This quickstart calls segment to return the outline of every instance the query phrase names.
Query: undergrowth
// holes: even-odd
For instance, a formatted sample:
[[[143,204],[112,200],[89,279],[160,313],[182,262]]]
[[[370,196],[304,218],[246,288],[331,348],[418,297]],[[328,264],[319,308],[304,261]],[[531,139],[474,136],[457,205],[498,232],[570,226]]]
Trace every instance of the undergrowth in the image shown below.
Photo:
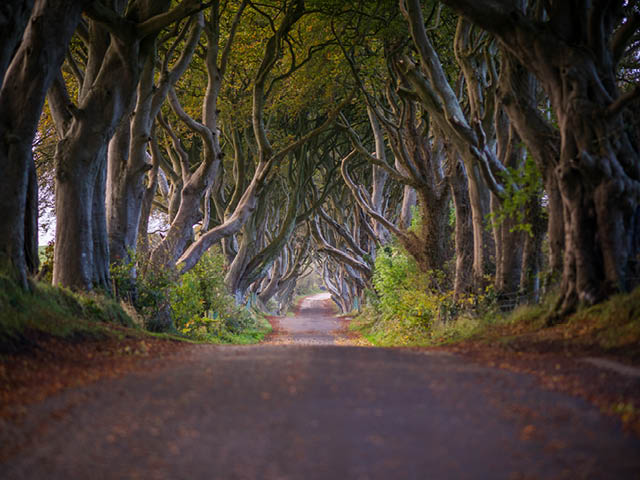
[[[448,341],[473,332],[494,310],[486,307],[491,304],[492,292],[490,288],[481,295],[454,298],[453,292],[443,287],[446,283],[442,272],[435,271],[426,273],[420,271],[414,260],[399,247],[389,246],[381,250],[376,258],[372,282],[375,289],[367,293],[365,305],[360,314],[351,322],[351,329],[358,331],[374,345],[383,346],[425,346]]]
[[[34,347],[44,338],[53,337],[69,341],[98,340],[109,338],[152,335],[161,338],[210,343],[247,344],[260,342],[271,330],[269,322],[260,314],[252,309],[236,305],[234,299],[226,291],[223,281],[223,257],[218,253],[209,253],[189,272],[179,277],[166,271],[159,274],[139,274],[133,284],[129,273],[134,264],[112,266],[114,285],[118,298],[99,293],[79,293],[63,288],[51,286],[48,282],[32,282],[30,291],[25,291],[7,276],[0,273],[0,354],[20,351]],[[175,328],[171,331],[155,333],[155,319],[162,313],[170,314]]]
[[[395,248],[386,248],[376,260],[373,282],[376,291],[369,292],[367,304],[351,323],[350,328],[360,333],[373,344],[379,346],[439,346],[466,341],[476,341],[501,345],[516,350],[549,351],[573,351],[585,354],[613,354],[635,362],[640,361],[640,287],[630,293],[617,295],[600,304],[582,309],[570,316],[564,322],[552,327],[547,327],[547,319],[558,298],[551,292],[538,304],[520,306],[508,314],[501,311],[491,290],[486,290],[483,294],[454,300],[451,293],[434,288],[433,274],[422,274],[407,255]]]
[[[118,295],[129,299],[141,317],[145,327],[151,330],[164,330],[168,322],[176,333],[197,341],[213,343],[246,344],[260,342],[271,329],[270,324],[255,310],[246,306],[236,304],[235,299],[228,293],[224,283],[224,258],[218,249],[213,249],[205,254],[191,270],[182,275],[163,269],[152,268],[133,256],[134,260],[129,264],[112,266],[112,274]],[[139,273],[132,284],[130,272],[135,265]],[[164,323],[167,316],[172,320]]]

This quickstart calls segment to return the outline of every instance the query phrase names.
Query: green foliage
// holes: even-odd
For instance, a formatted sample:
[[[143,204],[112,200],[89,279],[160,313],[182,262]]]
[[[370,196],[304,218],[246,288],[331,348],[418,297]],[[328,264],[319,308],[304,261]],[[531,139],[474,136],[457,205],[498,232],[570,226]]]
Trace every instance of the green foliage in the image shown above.
[[[408,230],[415,233],[419,233],[422,227],[422,215],[420,211],[419,205],[411,205],[411,224]]]
[[[543,192],[542,177],[531,155],[527,154],[525,162],[522,168],[508,168],[508,179],[505,179],[505,196],[499,208],[496,212],[489,214],[489,220],[492,227],[496,227],[500,225],[508,218],[515,220],[516,224],[510,231],[523,231],[532,236],[532,224],[527,221],[530,217],[530,213],[527,207],[533,202],[539,202]]]
[[[117,297],[130,303],[142,317],[146,328],[152,331],[159,331],[159,319],[169,310],[169,291],[171,287],[178,278],[177,273],[167,269],[153,268],[133,253],[129,253],[130,260],[126,263],[112,263],[110,269],[114,292]],[[135,277],[131,272],[136,272]]]
[[[52,281],[53,266],[54,260],[54,242],[52,241],[45,246],[40,246],[39,248],[40,270],[39,279],[46,283],[51,283]]]
[[[488,287],[482,294],[460,296],[456,298],[453,291],[440,291],[433,286],[443,284],[443,272],[422,272],[412,258],[402,250],[393,246],[388,246],[380,250],[376,259],[372,280],[374,289],[365,292],[366,306],[352,324],[353,328],[360,331],[373,344],[383,346],[406,346],[429,345],[445,342],[468,335],[475,330],[477,326],[496,313],[495,301],[496,297],[492,287]]]
[[[193,269],[183,275],[164,269],[153,268],[132,256],[133,260],[125,264],[115,264],[111,266],[112,279],[118,296],[129,300],[143,318],[145,327],[155,332],[165,316],[170,315],[178,333],[193,339],[217,343],[254,343],[262,339],[270,329],[270,325],[246,307],[236,305],[233,297],[228,293],[224,284],[224,256],[216,251],[210,251],[203,256]],[[133,280],[130,273],[136,265],[140,273]]]
[[[428,286],[432,283],[434,273],[428,274],[421,272],[413,259],[397,247],[387,246],[379,251],[376,259],[372,281],[376,292],[367,292],[368,305],[363,311],[360,320],[374,318],[378,320],[369,324],[373,343],[384,345],[411,344],[415,339],[427,336],[434,319],[438,317],[440,306],[440,296],[430,290]]]
[[[182,333],[195,338],[217,341],[227,343],[249,331],[257,333],[265,326],[259,324],[254,314],[245,307],[236,305],[234,298],[228,293],[224,284],[224,256],[218,253],[208,252],[202,258],[195,267],[186,274],[170,288],[169,295],[172,314],[177,329]]]

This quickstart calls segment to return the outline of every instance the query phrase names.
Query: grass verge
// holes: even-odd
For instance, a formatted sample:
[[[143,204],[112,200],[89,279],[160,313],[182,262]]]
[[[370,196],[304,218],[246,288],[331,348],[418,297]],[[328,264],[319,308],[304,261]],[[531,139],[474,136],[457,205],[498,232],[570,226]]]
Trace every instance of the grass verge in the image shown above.
[[[33,285],[32,291],[24,291],[5,275],[0,275],[0,353],[14,353],[33,347],[44,338],[54,338],[77,342],[83,340],[99,340],[114,336],[122,336],[128,331],[144,334],[137,330],[134,321],[114,299],[98,294],[77,294],[68,290],[39,283]]]
[[[640,287],[630,293],[617,295],[600,304],[583,309],[572,315],[563,323],[550,327],[546,327],[546,318],[556,299],[551,296],[539,304],[520,307],[506,315],[496,311],[489,311],[481,315],[464,314],[446,323],[435,320],[428,325],[418,325],[414,323],[405,323],[398,319],[378,318],[373,311],[367,309],[352,321],[350,328],[362,334],[376,346],[444,346],[469,341],[500,345],[507,349],[546,352],[572,352],[577,354],[594,355],[600,354],[618,357],[630,363],[640,363]]]

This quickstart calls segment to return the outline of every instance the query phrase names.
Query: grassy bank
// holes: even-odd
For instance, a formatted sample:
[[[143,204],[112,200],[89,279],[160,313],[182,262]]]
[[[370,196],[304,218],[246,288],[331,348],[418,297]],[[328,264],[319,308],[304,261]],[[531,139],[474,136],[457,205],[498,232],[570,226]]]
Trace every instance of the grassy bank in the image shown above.
[[[551,351],[587,354],[605,354],[622,358],[632,363],[640,363],[640,287],[629,294],[615,296],[601,304],[583,309],[572,315],[563,323],[550,327],[545,324],[554,299],[550,298],[536,305],[519,307],[509,314],[502,314],[497,309],[485,311],[482,315],[464,314],[446,322],[435,320],[428,322],[407,322],[399,317],[392,318],[379,316],[373,309],[367,309],[352,321],[350,328],[360,333],[376,346],[441,346],[470,341],[487,343],[518,351]]]
[[[11,353],[21,351],[32,347],[45,338],[53,338],[77,342],[83,340],[97,340],[119,335],[125,335],[126,331],[137,332],[136,326],[133,320],[118,303],[107,297],[96,294],[80,295],[65,289],[56,288],[42,283],[35,283],[31,292],[24,291],[6,276],[0,275],[0,353]]]
[[[243,312],[243,320],[234,328],[228,328],[227,323],[219,322],[220,328],[212,330],[204,328],[201,324],[193,325],[193,329],[173,334],[148,332],[144,328],[144,320],[132,306],[117,301],[110,296],[97,293],[80,293],[38,282],[34,283],[31,291],[24,291],[5,275],[0,275],[0,354],[17,353],[37,348],[39,344],[52,340],[73,343],[88,341],[105,341],[148,338],[203,343],[232,344],[247,344],[260,342],[271,330],[271,326],[264,318],[251,312]]]

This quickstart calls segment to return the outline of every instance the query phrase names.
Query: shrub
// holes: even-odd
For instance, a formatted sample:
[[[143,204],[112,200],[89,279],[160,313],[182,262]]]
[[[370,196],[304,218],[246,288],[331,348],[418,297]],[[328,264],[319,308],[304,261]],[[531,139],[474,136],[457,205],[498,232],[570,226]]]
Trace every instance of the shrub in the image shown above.
[[[170,305],[176,328],[182,333],[200,337],[213,336],[221,337],[226,333],[238,334],[244,330],[255,326],[255,319],[245,306],[237,306],[234,299],[228,292],[224,283],[224,257],[219,253],[212,251],[204,255],[195,267],[181,277],[181,281],[175,283],[170,289]]]
[[[482,314],[491,308],[494,297],[490,288],[481,295],[468,295],[456,298],[453,291],[441,291],[437,286],[446,284],[443,272],[433,271],[425,273],[420,270],[411,256],[396,246],[387,246],[379,251],[375,262],[372,280],[374,289],[365,291],[366,307],[355,322],[355,328],[361,330],[373,343],[381,345],[417,345],[430,343],[436,336],[440,337],[444,328],[463,316],[469,325],[476,323],[472,318]]]
[[[245,343],[258,340],[265,334],[269,326],[260,322],[248,308],[236,305],[234,298],[228,293],[224,281],[224,257],[216,248],[205,254],[191,270],[181,276],[178,272],[155,268],[132,255],[133,260],[127,264],[112,265],[111,271],[114,289],[118,296],[130,302],[143,317],[146,328],[152,330],[162,330],[172,323],[178,333],[201,340],[229,343]],[[130,274],[135,267],[139,273],[136,278]]]

